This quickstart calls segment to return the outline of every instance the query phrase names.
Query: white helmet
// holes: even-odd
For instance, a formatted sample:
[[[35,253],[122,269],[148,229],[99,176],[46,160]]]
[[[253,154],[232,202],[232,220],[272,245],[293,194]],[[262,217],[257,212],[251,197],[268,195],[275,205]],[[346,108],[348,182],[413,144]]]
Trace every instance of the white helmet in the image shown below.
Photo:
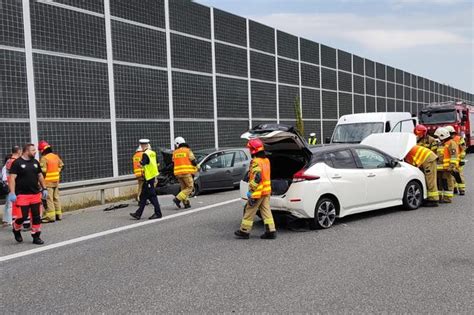
[[[434,136],[438,137],[441,141],[442,141],[450,137],[450,133],[449,132],[446,128],[442,127],[438,127],[440,128],[437,128],[434,134]]]
[[[315,137],[317,135],[314,133],[310,133],[310,137]]]
[[[182,137],[176,137],[174,143],[175,141],[175,146],[178,147],[179,147],[179,145],[186,143],[185,139]]]
[[[448,126],[443,127],[450,133],[454,133],[456,132],[453,126],[450,125]]]

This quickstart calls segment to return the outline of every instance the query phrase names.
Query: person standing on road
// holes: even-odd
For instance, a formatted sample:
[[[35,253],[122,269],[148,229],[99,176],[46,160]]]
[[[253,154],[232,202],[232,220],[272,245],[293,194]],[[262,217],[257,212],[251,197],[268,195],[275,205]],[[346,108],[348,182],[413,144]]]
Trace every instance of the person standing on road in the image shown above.
[[[40,245],[45,243],[40,237],[41,233],[41,199],[47,199],[48,193],[39,162],[35,159],[36,151],[35,145],[30,143],[24,146],[21,157],[14,161],[10,170],[10,177],[9,184],[10,192],[7,199],[11,202],[16,202],[17,206],[13,214],[14,219],[13,226],[13,232],[16,242],[22,242],[23,240],[21,233],[22,224],[30,215],[32,223],[31,226],[31,234],[33,238],[33,243]]]
[[[424,206],[431,207],[437,207],[439,202],[439,194],[437,184],[437,155],[433,153],[430,149],[419,145],[415,145],[409,152],[405,157],[405,161],[410,164],[421,169],[424,174],[427,188],[427,199],[424,204]]]
[[[428,130],[426,126],[420,124],[415,127],[414,132],[417,138],[417,144],[421,146],[425,147],[431,150],[436,153],[438,147],[439,141],[429,135],[428,134]]]
[[[316,145],[317,143],[317,138],[315,133],[310,133],[310,136],[308,140],[308,144],[311,145]]]
[[[441,142],[438,148],[438,161],[437,168],[440,173],[438,176],[438,188],[440,191],[440,203],[452,203],[452,199],[454,195],[454,191],[455,181],[452,173],[457,170],[458,164],[458,146],[451,138],[449,131],[442,127],[440,127],[435,131],[434,136],[438,138]]]
[[[457,172],[454,177],[456,182],[455,187],[455,192],[459,193],[459,195],[465,195],[465,191],[466,185],[465,186],[464,167],[465,163],[466,149],[467,149],[464,137],[463,137],[457,133],[453,126],[446,126],[445,128],[449,131],[451,136],[458,146],[459,150],[459,154],[458,158],[459,162],[459,166]]]
[[[5,158],[3,164],[1,175],[0,186],[0,192],[2,195],[6,195],[9,193],[8,182],[8,178],[6,166],[6,162],[10,159],[12,155],[8,154]],[[4,211],[2,221],[2,227],[9,226],[11,225],[11,208],[12,204],[7,199],[4,206]]]
[[[247,146],[252,156],[252,160],[250,164],[249,175],[249,190],[247,193],[247,203],[244,210],[244,214],[241,223],[240,229],[234,233],[239,239],[248,239],[253,225],[253,220],[258,210],[263,218],[265,229],[265,233],[260,237],[263,239],[276,239],[276,229],[270,207],[271,183],[271,176],[270,163],[264,152],[264,144],[259,138],[249,139]]]
[[[197,162],[193,153],[183,137],[177,137],[175,140],[175,145],[176,149],[173,153],[174,174],[178,180],[180,187],[180,191],[173,200],[177,207],[181,209],[181,201],[186,209],[191,207],[189,197],[192,192],[194,188],[194,181],[193,176],[197,171]]]
[[[140,163],[143,169],[144,179],[142,190],[140,196],[139,207],[134,213],[130,213],[130,216],[139,221],[146,205],[147,199],[153,204],[154,208],[154,214],[148,219],[158,219],[162,217],[162,215],[155,188],[155,182],[156,178],[159,174],[157,156],[155,152],[151,150],[149,145],[150,141],[147,139],[138,140],[143,151],[143,155]]]
[[[46,212],[41,223],[49,223],[62,220],[62,212],[59,194],[59,189],[60,175],[64,166],[63,162],[57,154],[53,153],[52,148],[45,140],[41,140],[38,145],[38,149],[41,155],[40,163],[42,172],[44,177],[48,193],[48,197],[46,201]]]
[[[140,163],[142,159],[143,155],[143,151],[140,145],[139,145],[134,154],[132,159],[133,165],[133,170],[135,177],[137,180],[137,201],[139,201],[144,181],[144,177],[142,165]]]
[[[12,167],[13,162],[21,156],[21,149],[20,147],[16,145],[12,147],[11,153],[8,159],[5,163],[5,167],[4,165],[5,170],[6,180],[7,187],[9,187],[10,175],[11,165]],[[10,202],[7,198],[4,210],[4,215],[3,217],[4,225],[11,225],[12,223],[12,212],[13,214],[15,208],[17,207],[15,202]],[[25,222],[25,227],[29,227],[29,222]]]

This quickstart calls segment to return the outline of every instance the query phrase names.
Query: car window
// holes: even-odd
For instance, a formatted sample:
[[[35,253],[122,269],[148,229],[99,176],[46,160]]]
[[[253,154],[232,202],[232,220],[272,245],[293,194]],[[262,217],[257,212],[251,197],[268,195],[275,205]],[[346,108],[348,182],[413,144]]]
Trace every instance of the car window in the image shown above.
[[[330,154],[324,154],[323,159],[324,163],[331,167],[334,167]]]
[[[387,167],[386,162],[385,156],[378,152],[368,149],[355,149],[357,155],[363,167],[363,168],[367,169],[380,168]]]
[[[223,165],[223,167],[227,168],[228,167],[232,167],[233,165],[234,156],[235,152],[230,152],[222,155]]]
[[[353,156],[350,150],[340,150],[342,151],[337,151],[328,153],[329,156],[332,162],[334,168],[343,169],[350,169],[357,168],[357,166]]]
[[[215,154],[211,156],[203,163],[203,167],[206,169],[211,169],[224,168],[225,166],[223,157],[225,156],[223,155]]]
[[[248,156],[244,153],[246,152],[240,151],[239,150],[239,154],[242,162],[246,161],[248,160]]]
[[[234,164],[241,163],[245,161],[246,161],[246,157],[244,153],[242,151],[239,151],[235,152],[235,157]]]

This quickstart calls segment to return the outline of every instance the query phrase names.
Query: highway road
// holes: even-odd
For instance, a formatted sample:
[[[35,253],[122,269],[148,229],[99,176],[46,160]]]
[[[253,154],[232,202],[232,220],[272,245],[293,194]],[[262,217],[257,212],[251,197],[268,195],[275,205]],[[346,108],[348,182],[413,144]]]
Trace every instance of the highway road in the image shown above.
[[[332,229],[298,232],[281,227],[277,240],[261,240],[262,224],[257,224],[250,240],[236,240],[232,233],[238,228],[242,212],[237,190],[199,196],[193,200],[193,211],[175,210],[169,197],[160,197],[166,219],[133,221],[128,214],[135,206],[104,213],[101,207],[66,213],[62,222],[45,225],[43,231],[44,247],[32,245],[30,235],[23,233],[26,242],[17,245],[9,228],[0,229],[0,310],[1,314],[22,313],[229,313],[293,313],[297,312],[326,313],[474,313],[474,261],[473,230],[474,196],[474,157],[466,170],[468,194],[456,197],[453,204],[407,212],[400,209],[385,209],[341,219]],[[145,212],[145,218],[153,213],[150,205]]]

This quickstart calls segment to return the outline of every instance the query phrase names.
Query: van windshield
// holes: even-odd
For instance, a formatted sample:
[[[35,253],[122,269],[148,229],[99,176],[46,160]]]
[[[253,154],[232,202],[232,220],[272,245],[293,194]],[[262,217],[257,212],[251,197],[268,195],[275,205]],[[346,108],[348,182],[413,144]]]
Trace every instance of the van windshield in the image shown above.
[[[421,123],[428,124],[449,123],[455,122],[457,118],[456,116],[456,112],[453,108],[453,110],[443,111],[422,111],[419,118]]]
[[[359,143],[365,138],[369,135],[375,133],[384,133],[384,122],[371,122],[369,123],[361,123],[347,124],[337,125],[333,134],[332,143]]]

